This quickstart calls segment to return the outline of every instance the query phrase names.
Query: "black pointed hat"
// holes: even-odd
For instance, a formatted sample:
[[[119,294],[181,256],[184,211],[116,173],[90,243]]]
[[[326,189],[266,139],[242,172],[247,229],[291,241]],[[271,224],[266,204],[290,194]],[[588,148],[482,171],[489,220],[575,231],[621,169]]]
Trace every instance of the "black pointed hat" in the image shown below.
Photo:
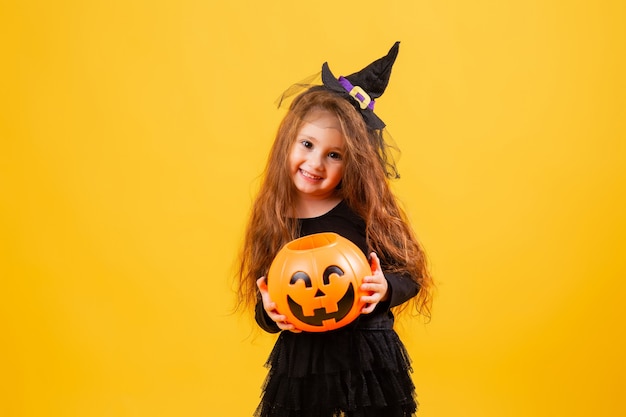
[[[378,59],[359,71],[345,77],[341,76],[337,78],[333,75],[326,61],[322,66],[322,82],[325,87],[343,96],[348,100],[352,102],[356,109],[360,111],[368,127],[375,130],[380,130],[385,127],[385,123],[373,112],[375,99],[381,96],[385,90],[388,84],[392,68],[398,54],[400,42],[396,42],[391,48],[387,55]]]

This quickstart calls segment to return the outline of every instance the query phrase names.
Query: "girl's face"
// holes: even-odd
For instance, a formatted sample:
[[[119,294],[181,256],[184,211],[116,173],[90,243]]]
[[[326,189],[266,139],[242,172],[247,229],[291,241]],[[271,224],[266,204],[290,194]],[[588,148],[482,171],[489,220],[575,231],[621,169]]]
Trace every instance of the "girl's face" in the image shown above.
[[[323,110],[313,110],[306,115],[303,123],[297,134],[289,155],[289,167],[293,182],[300,197],[306,199],[323,199],[332,198],[342,178],[344,166],[343,157],[345,150],[345,141],[338,118],[331,112]]]

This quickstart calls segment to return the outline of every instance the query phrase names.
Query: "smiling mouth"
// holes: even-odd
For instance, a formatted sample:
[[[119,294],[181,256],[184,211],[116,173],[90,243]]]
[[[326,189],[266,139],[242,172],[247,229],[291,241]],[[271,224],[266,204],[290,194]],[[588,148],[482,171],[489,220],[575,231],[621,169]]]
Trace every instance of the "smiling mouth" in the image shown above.
[[[309,179],[314,180],[320,180],[324,178],[312,174],[302,169],[298,170],[300,171],[301,175]]]
[[[288,304],[291,311],[296,318],[307,325],[319,327],[324,326],[325,322],[331,323],[336,323],[346,317],[351,310],[353,306],[355,298],[355,291],[354,286],[350,284],[344,295],[337,303],[337,311],[328,313],[324,307],[318,308],[313,310],[313,316],[305,316],[303,307],[294,300],[288,295],[287,298]],[[327,322],[330,320],[334,320],[334,322]]]

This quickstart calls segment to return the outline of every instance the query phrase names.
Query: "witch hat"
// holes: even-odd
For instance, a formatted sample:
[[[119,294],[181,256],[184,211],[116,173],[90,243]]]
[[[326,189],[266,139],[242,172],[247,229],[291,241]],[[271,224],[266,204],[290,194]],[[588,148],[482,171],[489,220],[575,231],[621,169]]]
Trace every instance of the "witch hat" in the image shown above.
[[[384,128],[385,124],[373,111],[376,98],[380,97],[385,90],[388,84],[392,68],[398,54],[400,42],[396,42],[391,48],[386,56],[380,58],[359,71],[345,77],[341,76],[338,78],[334,76],[329,67],[326,61],[322,66],[322,82],[326,88],[336,92],[352,102],[356,109],[360,111],[368,127],[375,130],[380,130]]]

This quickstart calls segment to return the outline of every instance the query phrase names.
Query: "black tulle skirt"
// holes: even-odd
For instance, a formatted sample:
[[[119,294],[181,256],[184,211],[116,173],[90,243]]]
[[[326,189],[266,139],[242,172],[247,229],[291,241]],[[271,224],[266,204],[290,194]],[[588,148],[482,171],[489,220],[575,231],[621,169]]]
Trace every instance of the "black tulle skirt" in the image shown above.
[[[393,329],[368,330],[355,328],[348,328],[324,333],[296,333],[282,331],[265,365],[270,369],[263,388],[262,400],[255,413],[255,417],[405,417],[414,416],[417,410],[414,385],[410,375],[412,371],[406,349]]]

